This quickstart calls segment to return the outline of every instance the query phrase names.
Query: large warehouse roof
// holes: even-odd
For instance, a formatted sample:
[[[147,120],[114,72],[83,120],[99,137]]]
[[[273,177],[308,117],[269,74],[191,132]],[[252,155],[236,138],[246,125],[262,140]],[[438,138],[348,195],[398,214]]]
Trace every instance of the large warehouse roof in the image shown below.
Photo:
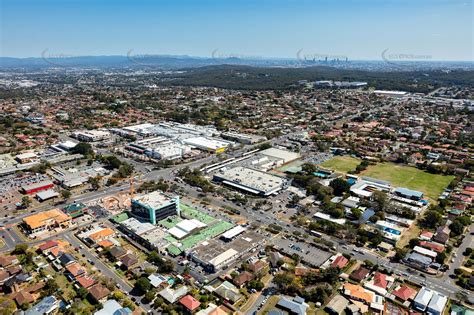
[[[263,172],[243,167],[236,167],[214,175],[216,178],[222,181],[226,184],[257,194],[269,195],[278,191],[284,187],[287,182],[284,178]]]
[[[259,154],[265,155],[267,156],[279,158],[284,160],[284,164],[297,159],[300,157],[300,154],[293,152],[276,148],[270,148],[259,152]]]

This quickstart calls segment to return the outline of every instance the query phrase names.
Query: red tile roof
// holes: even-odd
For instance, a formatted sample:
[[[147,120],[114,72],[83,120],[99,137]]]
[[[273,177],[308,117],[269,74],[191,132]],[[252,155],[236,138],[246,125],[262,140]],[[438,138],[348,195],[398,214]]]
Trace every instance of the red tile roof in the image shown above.
[[[405,285],[404,285],[398,289],[393,291],[392,294],[404,301],[409,300],[407,299],[412,299],[416,296],[417,292],[416,290],[412,288]]]
[[[388,283],[386,279],[386,275],[379,272],[376,272],[374,276],[374,285],[384,289],[387,287]]]
[[[85,287],[83,288],[88,288],[95,284],[97,282],[94,279],[87,276],[81,276],[76,279],[80,286]]]
[[[431,249],[439,253],[443,252],[445,249],[444,245],[436,243],[423,241],[421,243],[420,241],[420,246],[426,248]]]
[[[341,269],[345,267],[347,265],[348,261],[349,260],[345,257],[341,255],[336,258],[331,265],[333,267],[337,267]]]
[[[54,247],[58,246],[58,242],[53,240],[49,240],[51,241],[48,241],[40,246],[39,247],[40,250],[43,251],[47,250]]]
[[[199,307],[201,303],[195,299],[195,298],[190,295],[186,295],[179,300],[179,302],[189,310],[192,311]]]

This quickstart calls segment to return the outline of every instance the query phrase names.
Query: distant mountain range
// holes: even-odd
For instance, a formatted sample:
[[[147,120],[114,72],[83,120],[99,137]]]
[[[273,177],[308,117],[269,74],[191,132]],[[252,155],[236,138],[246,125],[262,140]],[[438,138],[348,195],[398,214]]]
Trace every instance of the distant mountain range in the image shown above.
[[[217,52],[216,57],[203,57],[167,55],[136,55],[131,52],[125,56],[116,55],[110,56],[81,56],[73,57],[49,55],[46,50],[41,57],[20,58],[8,57],[0,57],[0,69],[17,68],[51,68],[66,67],[89,68],[123,68],[142,69],[151,68],[168,70],[186,68],[191,68],[216,65],[237,65],[261,67],[274,67],[295,68],[317,66],[328,66],[343,69],[373,70],[378,71],[382,70],[395,71],[450,69],[455,69],[474,70],[474,62],[441,62],[437,61],[409,62],[389,62],[385,60],[366,61],[326,60],[304,60],[279,58],[257,58],[219,57]]]

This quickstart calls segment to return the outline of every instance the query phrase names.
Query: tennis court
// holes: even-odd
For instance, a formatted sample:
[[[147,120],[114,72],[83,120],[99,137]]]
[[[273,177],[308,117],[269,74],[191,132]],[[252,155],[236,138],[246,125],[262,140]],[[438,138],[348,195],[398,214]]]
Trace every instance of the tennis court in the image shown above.
[[[165,239],[173,243],[167,247],[168,252],[173,255],[177,255],[186,250],[193,247],[203,241],[211,239],[219,235],[232,228],[235,225],[226,221],[218,221],[218,222],[200,231],[181,240],[175,240],[172,236],[168,235]]]
[[[188,205],[181,203],[180,206],[181,213],[185,218],[192,219],[196,219],[201,222],[207,224],[212,223],[215,219],[215,218],[192,207]]]

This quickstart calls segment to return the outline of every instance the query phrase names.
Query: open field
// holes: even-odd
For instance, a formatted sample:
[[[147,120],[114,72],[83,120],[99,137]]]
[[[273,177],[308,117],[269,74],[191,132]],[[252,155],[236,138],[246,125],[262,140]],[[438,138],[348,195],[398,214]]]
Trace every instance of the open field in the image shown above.
[[[331,159],[324,162],[320,165],[321,167],[330,169],[334,170],[338,172],[347,173],[356,169],[356,167],[360,164],[361,160],[359,159],[348,156],[336,156]]]
[[[380,164],[370,166],[364,171],[360,175],[366,176],[388,181],[395,187],[399,186],[415,190],[422,191],[426,197],[436,201],[440,194],[449,184],[454,178],[454,176],[448,176],[433,174],[411,167],[389,163],[378,163]]]

